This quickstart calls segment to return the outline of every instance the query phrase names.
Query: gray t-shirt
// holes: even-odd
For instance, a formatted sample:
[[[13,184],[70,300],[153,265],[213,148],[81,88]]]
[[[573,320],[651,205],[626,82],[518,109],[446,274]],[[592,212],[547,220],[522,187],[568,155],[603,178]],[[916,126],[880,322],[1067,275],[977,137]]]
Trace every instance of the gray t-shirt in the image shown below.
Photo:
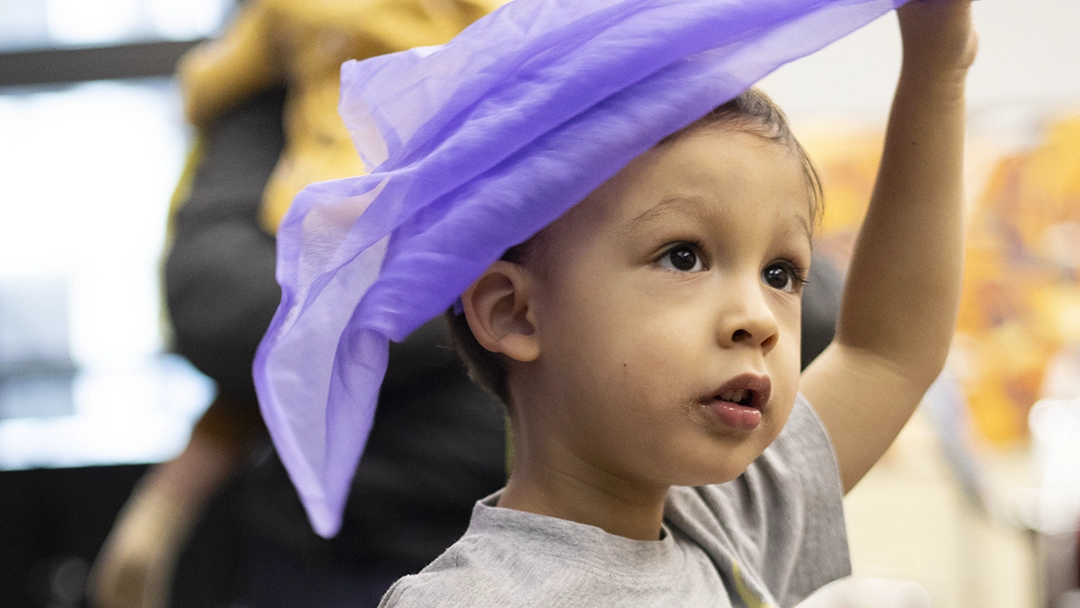
[[[793,606],[822,585],[850,573],[850,567],[837,462],[824,426],[801,395],[785,428],[773,444],[736,480],[715,486],[671,488],[665,508],[664,535],[659,541],[637,541],[606,533],[599,528],[565,520],[497,507],[498,493],[477,503],[467,534],[420,573],[400,579],[385,595],[379,607],[603,607],[772,607]]]

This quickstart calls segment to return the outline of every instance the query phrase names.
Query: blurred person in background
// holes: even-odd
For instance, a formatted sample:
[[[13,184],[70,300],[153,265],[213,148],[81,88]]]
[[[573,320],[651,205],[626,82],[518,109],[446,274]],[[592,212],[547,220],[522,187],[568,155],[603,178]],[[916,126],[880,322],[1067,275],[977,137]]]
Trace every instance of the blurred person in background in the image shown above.
[[[342,531],[329,541],[314,534],[282,465],[269,445],[259,412],[250,370],[255,351],[282,295],[274,279],[276,228],[296,193],[310,182],[361,174],[365,170],[337,113],[340,64],[346,60],[443,42],[499,4],[501,0],[376,0],[360,3],[337,0],[248,0],[221,38],[192,49],[178,68],[186,115],[198,133],[176,195],[164,279],[176,350],[217,383],[217,396],[193,429],[189,443],[179,456],[150,470],[129,498],[93,568],[90,595],[97,608],[160,608],[171,605],[275,607],[317,606],[375,606],[391,582],[426,565],[464,533],[474,502],[505,484],[505,432],[502,412],[493,400],[469,381],[452,347],[442,319],[433,320],[392,349],[374,428],[353,484]],[[803,306],[803,366],[832,339],[842,283],[840,273],[825,259],[815,259]],[[216,588],[197,576],[177,574],[177,567],[210,502],[225,495],[226,524],[237,532],[237,547],[215,552],[196,571],[225,582]]]
[[[340,1],[251,0],[243,5],[222,37],[193,49],[178,66],[186,116],[198,133],[177,193],[164,278],[176,349],[217,384],[217,397],[194,428],[186,449],[176,458],[152,469],[132,493],[95,565],[90,597],[102,608],[169,606],[176,565],[205,507],[242,470],[228,510],[240,532],[240,549],[216,566],[230,571],[232,582],[215,601],[253,606],[374,605],[393,579],[424,566],[464,532],[473,502],[505,482],[503,414],[463,373],[440,324],[427,325],[395,349],[382,399],[387,405],[372,431],[372,450],[357,475],[347,523],[338,538],[326,541],[312,532],[282,465],[269,450],[250,374],[254,353],[281,297],[274,279],[274,231],[294,194],[310,182],[363,173],[363,166],[336,111],[339,67],[344,60],[444,42],[493,6],[477,0],[390,0],[359,3]]]

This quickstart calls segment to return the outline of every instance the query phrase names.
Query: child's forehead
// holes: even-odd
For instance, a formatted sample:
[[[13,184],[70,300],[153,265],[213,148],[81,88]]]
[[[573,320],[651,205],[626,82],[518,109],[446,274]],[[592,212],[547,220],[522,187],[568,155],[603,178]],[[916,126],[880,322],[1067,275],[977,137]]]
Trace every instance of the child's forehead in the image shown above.
[[[798,155],[789,145],[764,138],[749,130],[710,125],[687,133],[653,148],[636,158],[587,197],[565,217],[571,221],[595,224],[601,223],[625,230],[647,227],[673,217],[692,217],[696,215],[724,213],[727,208],[737,206],[757,207],[768,199],[778,198],[789,203],[781,206],[784,216],[802,222],[807,233],[812,231],[810,191]]]

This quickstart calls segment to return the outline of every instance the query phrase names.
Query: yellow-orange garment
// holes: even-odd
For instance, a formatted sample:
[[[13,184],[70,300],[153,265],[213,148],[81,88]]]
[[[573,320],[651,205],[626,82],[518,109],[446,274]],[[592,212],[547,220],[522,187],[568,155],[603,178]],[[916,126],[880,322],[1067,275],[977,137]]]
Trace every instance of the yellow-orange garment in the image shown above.
[[[187,119],[199,129],[207,126],[224,111],[267,87],[284,84],[287,92],[284,120],[285,147],[264,192],[260,218],[263,228],[273,234],[297,192],[312,182],[363,174],[364,168],[337,111],[341,63],[419,46],[443,44],[468,25],[506,0],[247,0],[222,37],[194,48],[182,59],[178,71]]]
[[[1046,370],[1055,356],[1067,349],[1080,349],[1080,116],[1050,124],[1041,146],[1001,159],[972,215],[966,244],[965,272],[954,351],[954,368],[962,384],[975,428],[995,445],[1006,445],[1026,438],[1028,409],[1042,396]],[[822,176],[826,205],[817,249],[846,265],[872,189],[881,147],[880,132],[852,133],[830,128],[803,140]]]
[[[821,180],[825,204],[819,232],[815,236],[815,253],[827,256],[841,268],[847,268],[854,250],[856,237],[869,206],[884,143],[884,130],[851,130],[829,122],[823,123],[800,138],[814,162]]]

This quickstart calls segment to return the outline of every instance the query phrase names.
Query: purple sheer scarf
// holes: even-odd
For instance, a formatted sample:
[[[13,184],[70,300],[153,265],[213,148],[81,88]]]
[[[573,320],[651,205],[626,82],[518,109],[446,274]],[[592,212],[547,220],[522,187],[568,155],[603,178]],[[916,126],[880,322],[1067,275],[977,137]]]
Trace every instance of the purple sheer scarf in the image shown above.
[[[340,111],[371,174],[310,185],[298,195],[279,229],[277,278],[283,289],[283,300],[259,348],[254,365],[255,381],[265,421],[317,533],[329,537],[337,533],[351,482],[372,424],[390,340],[399,340],[452,305],[469,284],[508,249],[540,230],[658,141],[735,96],[784,63],[813,52],[903,4],[903,0],[515,0],[465,30],[449,43],[343,64]]]

